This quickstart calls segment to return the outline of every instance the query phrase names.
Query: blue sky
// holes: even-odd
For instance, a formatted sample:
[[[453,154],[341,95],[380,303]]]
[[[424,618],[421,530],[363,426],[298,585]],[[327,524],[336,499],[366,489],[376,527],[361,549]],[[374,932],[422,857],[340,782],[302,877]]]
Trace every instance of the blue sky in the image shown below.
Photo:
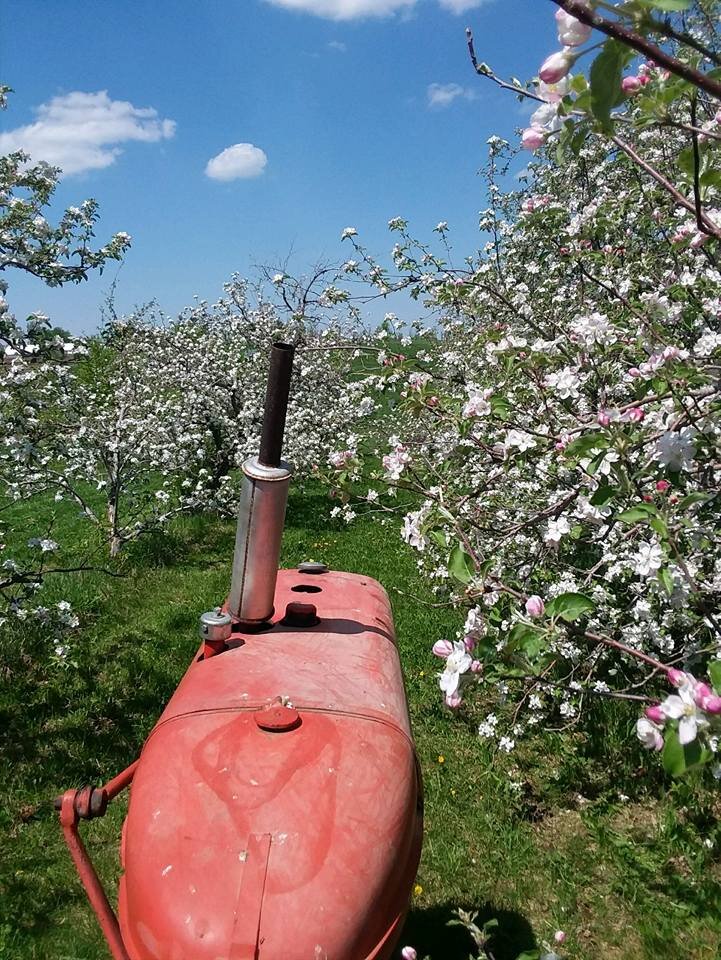
[[[122,311],[154,298],[167,313],[175,313],[196,296],[213,301],[232,272],[251,275],[255,264],[278,264],[292,251],[291,265],[299,272],[319,259],[341,260],[347,252],[340,242],[341,229],[352,224],[370,248],[380,255],[392,246],[386,222],[396,215],[408,218],[417,234],[427,238],[438,221],[448,220],[459,261],[478,246],[477,215],[485,200],[477,172],[485,158],[485,141],[493,132],[510,138],[524,119],[516,100],[473,74],[465,50],[464,26],[473,27],[478,55],[502,73],[527,78],[556,46],[552,3],[544,0],[267,0],[4,0],[0,60],[4,80],[16,90],[2,119],[1,150],[25,144],[37,158],[49,151],[69,172],[58,191],[58,206],[95,196],[102,205],[98,239],[122,229],[134,238],[125,263],[78,287],[52,291],[30,279],[10,275],[9,303],[19,317],[39,308],[75,333],[94,329],[104,294],[117,276],[116,306]],[[218,156],[237,143],[251,145]]]

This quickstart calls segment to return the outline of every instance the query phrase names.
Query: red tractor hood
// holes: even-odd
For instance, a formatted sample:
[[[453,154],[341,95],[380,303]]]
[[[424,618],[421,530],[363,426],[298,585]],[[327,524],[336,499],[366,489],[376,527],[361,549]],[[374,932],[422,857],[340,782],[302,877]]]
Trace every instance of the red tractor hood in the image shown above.
[[[380,585],[367,577],[332,572],[313,575],[281,570],[278,580],[273,628],[254,634],[235,632],[226,652],[193,662],[146,743],[132,785],[129,810],[123,834],[119,912],[122,937],[132,960],[377,960],[388,957],[399,934],[420,853],[422,799],[388,597]],[[288,602],[314,603],[321,622],[304,628],[281,623]]]

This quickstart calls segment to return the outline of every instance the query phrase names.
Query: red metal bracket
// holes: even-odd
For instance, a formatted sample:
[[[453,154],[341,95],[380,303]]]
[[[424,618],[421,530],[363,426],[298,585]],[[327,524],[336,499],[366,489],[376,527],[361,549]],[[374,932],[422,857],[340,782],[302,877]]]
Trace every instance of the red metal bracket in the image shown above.
[[[105,814],[109,802],[130,785],[138,765],[136,761],[101,788],[87,786],[77,790],[70,789],[55,800],[55,806],[60,812],[60,821],[65,841],[79,876],[109,947],[114,960],[130,960],[122,939],[117,918],[109,902],[101,882],[79,834],[78,825],[81,819],[92,819]]]

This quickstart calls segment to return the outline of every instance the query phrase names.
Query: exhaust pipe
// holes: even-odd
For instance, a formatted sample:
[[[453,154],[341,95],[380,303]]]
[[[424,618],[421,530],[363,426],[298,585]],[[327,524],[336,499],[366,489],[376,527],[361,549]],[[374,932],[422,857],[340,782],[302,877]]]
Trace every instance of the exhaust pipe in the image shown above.
[[[291,472],[291,465],[281,460],[282,447],[295,347],[284,343],[276,343],[272,345],[259,456],[248,459],[243,465],[244,478],[240,502],[230,590],[227,609],[232,616],[248,626],[261,625],[273,616],[275,590]]]

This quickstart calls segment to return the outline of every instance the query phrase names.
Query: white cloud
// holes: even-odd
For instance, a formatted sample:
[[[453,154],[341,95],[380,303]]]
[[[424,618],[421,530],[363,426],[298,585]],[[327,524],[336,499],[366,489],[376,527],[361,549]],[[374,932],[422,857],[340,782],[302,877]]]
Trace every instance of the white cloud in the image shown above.
[[[485,4],[493,0],[438,0],[440,6],[457,15]]]
[[[35,161],[43,160],[60,167],[67,176],[110,166],[122,152],[120,144],[131,141],[154,142],[173,137],[176,125],[174,121],[160,118],[154,108],[139,108],[126,101],[112,100],[106,91],[87,93],[77,91],[56,97],[36,108],[37,120],[33,123],[0,134],[0,154],[22,149]]]
[[[471,88],[465,88],[456,83],[449,83],[445,84],[435,83],[431,83],[427,89],[427,98],[428,106],[432,108],[444,108],[451,105],[457,98],[462,97],[468,100],[475,100],[477,95]]]
[[[372,16],[379,17],[388,16],[398,11],[414,7],[417,0],[267,0],[272,4],[296,11],[314,14],[321,17],[334,20],[349,20]]]
[[[206,175],[212,179],[224,181],[230,181],[235,179],[256,177],[263,173],[267,163],[267,157],[264,151],[255,145],[248,143],[238,143],[225,149],[208,161],[205,171]]]
[[[334,20],[349,20],[367,17],[380,17],[389,16],[397,12],[408,12],[416,6],[418,0],[266,0],[274,5],[301,12],[309,13],[321,17]],[[494,0],[438,0],[439,5],[455,14],[459,14]]]
[[[327,45],[328,48],[337,52],[343,53],[347,52],[347,47],[345,43],[341,41],[333,40],[330,40]]]

